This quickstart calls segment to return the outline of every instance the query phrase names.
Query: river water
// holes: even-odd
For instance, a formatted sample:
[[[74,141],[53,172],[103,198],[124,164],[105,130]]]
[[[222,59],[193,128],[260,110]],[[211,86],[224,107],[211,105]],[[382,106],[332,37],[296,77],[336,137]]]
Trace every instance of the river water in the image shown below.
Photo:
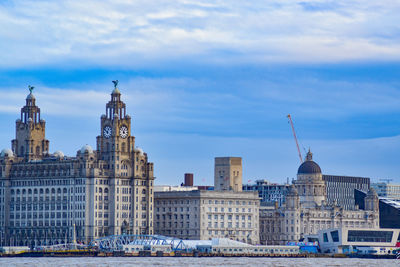
[[[307,266],[346,266],[350,267],[363,266],[388,267],[393,266],[400,266],[400,260],[376,259],[354,259],[318,258],[251,258],[241,257],[221,258],[217,257],[203,258],[191,258],[164,257],[160,258],[150,257],[93,257],[43,258],[0,258],[0,266],[22,266],[26,267],[35,266],[49,266],[53,267],[72,266],[83,266],[87,267],[108,266],[155,266],[192,267],[215,266],[275,266],[279,267],[294,266],[298,267]]]

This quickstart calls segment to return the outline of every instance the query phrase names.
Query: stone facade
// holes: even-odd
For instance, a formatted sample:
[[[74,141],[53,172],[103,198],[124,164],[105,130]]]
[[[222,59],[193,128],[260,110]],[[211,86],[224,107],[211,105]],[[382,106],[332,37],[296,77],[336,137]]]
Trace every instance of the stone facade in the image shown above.
[[[162,192],[155,192],[155,233],[168,236],[172,236],[183,239],[194,239],[207,240],[213,238],[223,238],[225,237],[253,244],[259,244],[259,198],[256,192],[211,191],[201,190],[195,190],[184,192],[180,191]]]
[[[126,106],[121,100],[121,94],[116,86],[106,107],[106,114],[101,116],[101,131],[97,139],[97,149],[93,150],[90,146],[86,145],[79,150],[75,157],[66,157],[61,151],[49,154],[49,141],[45,139],[45,123],[40,116],[40,110],[36,105],[36,100],[32,93],[28,95],[25,106],[21,109],[21,118],[16,121],[16,139],[12,141],[12,150],[4,149],[0,156],[0,233],[2,244],[23,245],[38,245],[71,242],[75,236],[78,241],[88,242],[102,236],[125,233],[138,234],[153,234],[153,163],[148,162],[147,154],[135,146],[135,139],[131,134],[131,118],[126,113]]]
[[[214,185],[216,191],[227,190],[232,190],[238,192],[242,192],[242,158],[238,157],[215,157],[214,178]]]
[[[290,187],[286,197],[286,203],[281,207],[261,207],[260,212],[260,235],[262,244],[284,244],[290,241],[298,241],[310,234],[316,234],[319,230],[338,227],[359,228],[374,228],[379,227],[378,198],[374,190],[370,190],[365,200],[365,210],[356,209],[352,210],[347,210],[335,204],[327,204],[326,197],[325,184],[323,180],[320,167],[313,161],[311,152],[308,152],[306,161],[299,168],[297,178]]]

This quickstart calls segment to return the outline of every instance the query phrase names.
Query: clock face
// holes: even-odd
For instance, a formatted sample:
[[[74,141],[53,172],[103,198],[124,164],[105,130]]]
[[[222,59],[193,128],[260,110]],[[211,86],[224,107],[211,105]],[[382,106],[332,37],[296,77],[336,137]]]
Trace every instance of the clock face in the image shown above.
[[[121,137],[123,138],[127,138],[128,136],[128,128],[125,126],[121,126],[120,128],[120,132],[119,132]]]
[[[108,139],[109,138],[111,137],[112,133],[112,128],[110,126],[106,126],[105,128],[104,126],[103,133],[104,137]]]

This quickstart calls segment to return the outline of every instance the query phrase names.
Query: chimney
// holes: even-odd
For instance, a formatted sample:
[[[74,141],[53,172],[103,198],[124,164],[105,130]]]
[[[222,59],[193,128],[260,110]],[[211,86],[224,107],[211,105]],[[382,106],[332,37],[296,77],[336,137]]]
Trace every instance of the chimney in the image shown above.
[[[185,173],[184,178],[184,186],[193,186],[193,173]]]

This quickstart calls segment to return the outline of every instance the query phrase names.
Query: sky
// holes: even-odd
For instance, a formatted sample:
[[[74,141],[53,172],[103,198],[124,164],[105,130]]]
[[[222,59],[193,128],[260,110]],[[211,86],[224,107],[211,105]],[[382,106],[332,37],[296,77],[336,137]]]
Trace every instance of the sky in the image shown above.
[[[119,88],[132,120],[132,131],[136,138],[136,145],[142,148],[155,165],[156,184],[181,184],[185,172],[194,173],[195,184],[213,184],[214,156],[238,156],[243,158],[243,183],[252,183],[259,178],[278,183],[295,178],[300,163],[294,139],[286,115],[291,113],[303,156],[306,150],[311,149],[324,174],[370,177],[374,183],[386,178],[400,184],[400,26],[398,22],[400,2],[391,0],[372,1],[350,0],[320,1],[271,0],[257,1],[194,1],[190,0],[156,1],[105,0],[101,1],[6,1],[0,1],[0,148],[10,148],[15,133],[15,122],[28,94],[28,85],[35,86],[34,94],[46,124],[46,136],[50,141],[50,152],[60,150],[72,157],[85,143],[95,147],[100,130],[100,120],[113,88],[112,80],[119,79]]]

